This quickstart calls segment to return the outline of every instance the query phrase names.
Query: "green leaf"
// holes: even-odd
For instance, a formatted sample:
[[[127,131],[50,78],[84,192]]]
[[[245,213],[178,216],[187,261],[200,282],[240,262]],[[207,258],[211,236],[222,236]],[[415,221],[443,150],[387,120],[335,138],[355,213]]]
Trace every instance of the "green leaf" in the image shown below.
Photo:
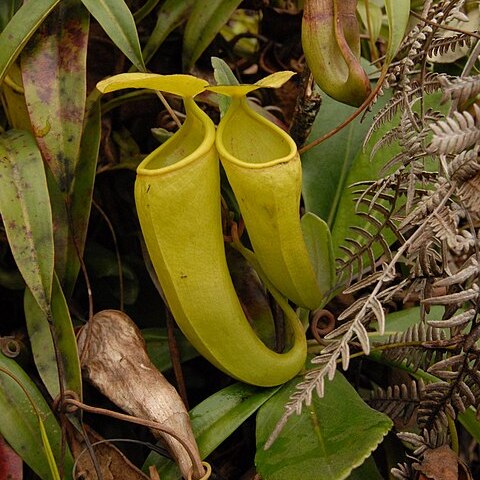
[[[389,38],[386,55],[385,62],[387,68],[397,53],[406,31],[410,14],[410,0],[385,0],[385,4],[389,27]]]
[[[145,63],[149,62],[163,42],[171,32],[187,19],[194,4],[195,4],[195,0],[166,0],[158,11],[156,24],[142,52]]]
[[[29,133],[15,130],[10,130],[0,136],[0,211],[14,259],[26,283],[37,303],[44,313],[48,315],[53,280],[54,252],[51,211],[44,168],[41,156],[34,139]]]
[[[15,13],[20,7],[22,3],[22,0],[3,0],[0,4],[0,33],[4,29]]]
[[[67,199],[72,187],[79,157],[85,111],[86,81],[86,58],[90,15],[79,0],[67,0],[59,5],[39,29],[21,55],[23,83],[32,126],[45,162],[49,165],[54,178],[48,178],[54,225],[55,255],[55,269],[62,283],[73,283],[71,278],[65,279],[69,270],[79,264],[78,256],[71,237],[70,221],[66,206],[71,204]],[[68,92],[77,92],[73,96]]]
[[[216,393],[208,398],[191,410],[190,415],[192,427],[200,452],[201,458],[205,458],[216,449],[218,445],[231,435],[234,431],[277,391],[279,387],[264,389],[240,383],[236,383]],[[144,465],[144,470],[148,470],[148,466],[153,464],[157,466],[158,471],[162,480],[177,480],[181,478],[180,472],[173,462],[152,452],[147,459]]]
[[[48,438],[48,442],[58,465],[62,457],[61,453],[62,447],[61,430],[54,415],[48,406],[45,400],[37,388],[28,376],[15,361],[6,357],[0,353],[0,410],[2,414],[0,425],[0,433],[12,447],[42,480],[49,480],[53,479],[49,465],[47,454],[43,445],[41,428],[39,424],[39,415],[44,427],[44,433]],[[71,479],[73,461],[68,447],[65,453],[63,466],[66,479]]]
[[[280,388],[262,388],[240,383],[236,383],[214,394],[195,407],[190,413],[194,433],[203,459],[210,453],[224,440],[238,428],[241,424],[261,407]]]
[[[371,149],[375,142],[391,128],[391,124],[385,125],[375,133],[364,151],[363,142],[372,120],[374,113],[384,105],[388,99],[384,96],[380,98],[370,116],[362,122],[356,119],[335,135],[302,155],[303,177],[303,193],[306,210],[311,211],[325,220],[331,229],[334,258],[342,257],[346,254],[339,248],[345,244],[345,239],[352,234],[351,226],[364,226],[369,223],[355,213],[355,202],[351,185],[358,181],[377,180],[384,165],[398,150],[398,146],[393,144],[380,150],[373,159],[370,159]],[[339,120],[347,117],[355,110],[325,96],[322,103],[322,107],[315,121],[310,138],[317,138],[338,125]]]
[[[34,134],[43,156],[44,160],[52,172],[61,192],[69,193],[78,159],[85,110],[86,88],[86,60],[89,26],[89,14],[79,0],[66,0],[61,3],[39,28],[21,55],[22,76],[26,100]]]
[[[399,149],[398,144],[394,143],[381,149],[372,160],[370,157],[371,149],[377,140],[386,133],[392,124],[387,124],[380,128],[374,135],[364,151],[360,147],[358,152],[349,168],[347,176],[343,183],[337,209],[335,213],[334,222],[332,230],[332,240],[335,258],[344,257],[345,253],[340,248],[345,242],[346,238],[353,238],[358,240],[361,234],[352,231],[352,227],[356,226],[364,228],[369,231],[373,230],[372,225],[361,216],[356,214],[356,204],[354,192],[356,190],[355,183],[362,181],[375,181],[380,177],[380,173],[387,161],[391,159]],[[394,240],[393,232],[384,232],[387,244]]]
[[[357,6],[357,12],[360,17],[364,27],[371,36],[371,39],[374,43],[380,35],[382,24],[382,19],[383,15],[381,6],[376,4],[370,0],[359,0]],[[368,3],[368,11],[367,8],[366,3]]]
[[[241,2],[241,0],[211,0],[208,2],[196,2],[187,22],[184,35],[183,52],[183,65],[185,71],[189,71],[204,51],[226,23],[232,14]]]
[[[332,229],[335,221],[339,205],[343,199],[345,186],[350,184],[346,177],[352,177],[357,163],[356,159],[362,154],[363,141],[371,123],[372,114],[362,122],[358,118],[333,136],[314,148],[309,150],[302,155],[303,179],[303,195],[306,210],[312,212],[327,222],[328,226]],[[307,143],[311,140],[317,138],[330,131],[338,125],[340,121],[351,115],[356,109],[336,101],[328,97],[324,97]],[[368,175],[364,179],[379,176],[374,171],[379,169],[379,165],[371,165],[371,172],[366,172],[362,168],[362,173]],[[381,97],[375,111],[386,103],[385,97]],[[370,162],[367,157],[367,167]]]
[[[144,4],[133,14],[134,19],[137,24],[140,22],[152,12],[160,2],[160,0],[146,0]]]
[[[480,423],[477,418],[475,409],[473,407],[469,407],[468,409],[463,412],[458,412],[458,419],[464,427],[477,442],[480,442]]]
[[[309,150],[301,156],[303,176],[303,196],[306,210],[312,212],[327,222],[328,226],[332,228],[339,203],[341,199],[345,182],[353,160],[361,148],[362,142],[368,127],[362,124],[357,119],[339,132],[316,147]],[[347,117],[356,109],[331,99],[327,96],[323,96],[321,108],[316,118],[310,135],[306,143],[322,136],[336,126],[343,119]]]
[[[303,235],[312,265],[316,274],[318,284],[323,292],[328,292],[333,286],[335,275],[335,264],[330,231],[326,222],[311,212],[307,212],[301,219],[301,226]]]
[[[51,475],[54,480],[60,480],[60,474],[57,467],[55,458],[52,450],[44,424],[40,416],[38,418],[39,422],[39,426],[41,437],[42,443],[48,463]]]
[[[21,4],[21,0],[5,0],[2,2],[0,2],[0,32],[2,31],[18,9],[19,9]]]
[[[140,44],[133,16],[130,11],[124,0],[81,0],[85,6],[95,18],[115,44],[133,64],[139,71],[146,71],[146,69],[141,52]]]
[[[54,237],[54,244],[55,258],[54,269],[59,278],[63,280],[65,275],[65,271],[68,263],[69,243],[70,232],[66,198],[65,194],[60,190],[59,186],[50,169],[46,168],[45,170],[52,212],[52,216]]]
[[[384,477],[380,474],[373,458],[371,455],[363,464],[353,470],[351,474],[347,478],[350,480],[384,480]]]
[[[3,48],[0,48],[0,83],[2,82],[10,67],[16,59],[33,34],[49,14],[61,0],[31,0],[22,5],[11,20],[0,34],[0,44]]]
[[[69,241],[68,260],[66,264],[66,269],[63,280],[65,296],[71,298],[80,267],[79,257],[83,256],[91,210],[92,200],[101,133],[101,123],[100,94],[97,90],[93,90],[88,99],[80,146],[79,155],[70,196],[70,215],[71,227]]]
[[[217,85],[241,85],[237,79],[232,71],[228,65],[223,59],[216,57],[211,57],[211,63],[214,70],[214,77]],[[221,115],[222,117],[226,112],[231,102],[231,98],[225,95],[217,94],[219,99],[218,102]]]
[[[257,470],[264,480],[340,480],[348,478],[353,469],[361,465],[382,440],[392,426],[392,421],[385,415],[370,408],[341,374],[337,372],[333,380],[326,385],[325,396],[321,399],[315,394],[310,407],[304,406],[301,415],[290,417],[279,436],[270,448],[265,451],[263,447],[278,421],[284,413],[284,406],[298,383],[304,379],[296,379],[289,382],[259,410],[257,417],[257,449],[256,460]]]
[[[217,85],[240,85],[240,84],[233,72],[228,65],[223,59],[216,57],[211,57],[211,63],[214,70],[214,77]]]
[[[150,328],[146,329],[143,329],[141,333],[146,343],[147,351],[152,362],[158,370],[163,371],[170,369],[172,367],[169,346],[169,342],[167,330],[166,328]],[[185,362],[200,355],[178,329],[175,333],[175,337],[181,361]]]
[[[40,309],[29,291],[25,290],[24,305],[25,315],[29,337],[36,366],[41,378],[52,398],[56,398],[60,393],[59,382],[59,370],[52,337],[52,330],[56,336],[60,361],[62,362],[63,380],[64,389],[74,391],[80,399],[82,395],[82,383],[80,366],[75,335],[67,304],[57,277],[55,275],[52,294],[51,311],[52,324],[50,325],[47,317]]]

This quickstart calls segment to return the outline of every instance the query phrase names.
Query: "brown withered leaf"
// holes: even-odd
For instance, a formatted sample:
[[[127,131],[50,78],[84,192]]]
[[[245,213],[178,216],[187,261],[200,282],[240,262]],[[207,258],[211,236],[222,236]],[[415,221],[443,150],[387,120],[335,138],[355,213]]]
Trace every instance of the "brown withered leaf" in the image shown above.
[[[419,478],[431,480],[472,480],[471,474],[468,471],[467,467],[460,460],[457,454],[447,445],[444,445],[438,448],[425,450],[421,463],[414,463],[413,467],[424,475]]]
[[[158,430],[152,430],[153,434],[164,442],[178,465],[184,477],[189,479],[193,472],[193,478],[202,478],[204,470],[196,442],[192,432],[188,413],[179,395],[173,387],[154,366],[147,355],[144,339],[134,322],[125,313],[114,310],[104,310],[96,314],[82,330],[78,339],[82,370],[85,377],[108,398],[123,410],[134,416],[156,422],[174,432],[186,443],[194,458],[193,464],[191,457],[180,443],[169,435]]]
[[[92,446],[101,473],[104,480],[112,480],[116,479],[129,480],[149,480],[149,478],[130,462],[112,443],[108,442],[96,443],[104,440],[101,436],[86,425],[85,428]],[[69,433],[69,443],[74,457],[77,462],[74,479],[91,480],[96,480],[98,479],[92,459],[88,451],[84,440],[77,430],[72,429]]]

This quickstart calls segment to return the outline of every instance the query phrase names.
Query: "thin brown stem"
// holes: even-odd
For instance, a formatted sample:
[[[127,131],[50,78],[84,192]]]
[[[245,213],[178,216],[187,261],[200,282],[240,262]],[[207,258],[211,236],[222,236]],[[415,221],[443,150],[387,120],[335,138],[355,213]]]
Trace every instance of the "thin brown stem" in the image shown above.
[[[322,136],[306,145],[299,150],[300,155],[313,148],[329,138],[333,136],[349,124],[356,118],[369,106],[372,101],[376,96],[380,90],[387,74],[387,69],[384,69],[381,74],[379,79],[374,89],[360,107],[356,110],[346,119],[339,125],[333,129]]]
[[[92,198],[92,203],[98,211],[105,221],[110,231],[114,245],[117,260],[117,264],[119,277],[119,281],[120,301],[119,310],[123,312],[124,308],[124,286],[123,269],[121,257],[118,245],[117,237],[113,226],[108,216],[104,210]]]
[[[176,124],[179,129],[182,125],[175,112],[171,107],[167,101],[165,97],[160,91],[155,92],[167,111],[169,113]]]
[[[169,351],[178,391],[181,398],[187,410],[189,410],[188,398],[181,362],[180,353],[178,348],[178,344],[176,340],[174,327],[175,325],[174,319],[168,307],[166,307],[166,320]]]

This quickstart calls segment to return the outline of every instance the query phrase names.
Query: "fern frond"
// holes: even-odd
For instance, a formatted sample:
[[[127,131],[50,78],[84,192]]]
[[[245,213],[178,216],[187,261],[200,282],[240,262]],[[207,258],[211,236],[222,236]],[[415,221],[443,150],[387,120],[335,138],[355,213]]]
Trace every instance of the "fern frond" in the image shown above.
[[[432,134],[428,125],[432,122],[438,121],[443,117],[440,113],[429,110],[421,118],[418,113],[405,110],[398,126],[393,131],[398,143],[401,148],[400,152],[396,155],[382,167],[380,174],[383,175],[391,171],[394,166],[405,166],[415,162],[419,162],[428,156],[426,149],[428,137]],[[377,152],[378,144],[382,145],[382,141],[376,143],[371,151]],[[389,133],[383,138],[388,137]]]
[[[470,322],[476,318],[477,313],[475,309],[471,309],[456,315],[450,317],[443,320],[429,320],[427,324],[434,328],[455,328],[464,327]]]
[[[466,102],[470,99],[474,99],[480,92],[480,80],[479,76],[459,77],[454,78],[443,76],[440,80],[444,94],[444,98],[445,100],[449,98],[462,104]]]
[[[427,368],[443,358],[445,351],[442,342],[446,338],[444,333],[441,329],[433,328],[423,323],[419,323],[410,327],[404,332],[391,335],[383,345],[390,345],[394,347],[384,351],[381,355],[386,359],[395,362],[405,362],[406,366],[416,370],[420,368],[426,370]]]
[[[368,132],[364,142],[364,147],[368,142],[373,132],[380,128],[380,127],[386,123],[391,122],[399,110],[404,108],[408,100],[402,92],[397,92],[381,110],[376,114],[374,118],[371,126]]]
[[[475,256],[471,256],[456,273],[448,276],[448,277],[437,280],[434,284],[435,287],[450,287],[453,285],[461,285],[474,277],[480,276],[480,266],[476,257]]]
[[[474,116],[467,111],[460,112],[456,111],[453,112],[453,117],[448,117],[430,125],[431,130],[434,134],[431,142],[428,148],[428,152],[433,154],[458,154],[480,142],[480,107],[474,103]]]
[[[397,464],[397,466],[391,469],[391,473],[394,478],[398,480],[416,480],[418,471],[414,470],[411,464],[401,463],[402,464]]]
[[[433,185],[431,189],[416,206],[401,222],[399,226],[400,231],[405,232],[409,230],[414,226],[419,224],[423,224],[425,220],[438,206],[444,200],[450,189],[450,184],[443,179],[439,179],[439,182]]]
[[[448,172],[451,180],[457,183],[461,187],[463,183],[477,176],[480,172],[480,145],[475,145],[473,149],[464,151],[456,155],[448,164]]]
[[[416,411],[419,405],[425,389],[424,381],[420,380],[412,380],[409,385],[403,384],[399,385],[389,386],[385,390],[377,386],[372,393],[368,403],[371,407],[386,414],[393,420],[401,420],[402,424],[407,424]]]
[[[466,290],[445,295],[438,296],[425,299],[422,302],[427,305],[460,305],[466,302],[470,301],[474,303],[478,302],[480,295],[480,289],[477,284],[473,284],[472,287]]]
[[[438,38],[433,39],[429,47],[426,52],[428,57],[439,56],[444,55],[449,52],[455,52],[459,48],[466,47],[470,47],[473,37],[466,33],[461,33],[450,36]]]
[[[367,274],[374,274],[377,270],[377,258],[382,257],[388,262],[392,257],[390,247],[383,233],[383,228],[394,228],[390,221],[381,222],[371,215],[362,212],[362,216],[378,230],[374,234],[360,227],[353,227],[352,231],[357,234],[357,238],[347,238],[341,248],[344,256],[336,259],[339,278],[344,279],[346,287],[350,285],[355,275],[357,283]],[[359,241],[359,237],[363,239],[363,243]]]
[[[451,21],[456,20],[462,22],[468,22],[469,20],[468,16],[463,12],[464,7],[465,3],[465,0],[454,0],[456,1],[448,0],[445,11],[448,14],[443,16],[445,24],[449,24]]]
[[[458,186],[457,194],[460,200],[461,204],[471,216],[474,221],[480,218],[480,211],[479,207],[480,195],[480,160],[479,156],[480,145],[476,145],[473,149],[463,152],[456,156],[449,166],[449,168],[452,172],[452,179]]]
[[[403,131],[400,125],[393,128],[378,140],[373,146],[370,152],[370,160],[372,160],[380,149],[388,146],[395,142],[398,142],[402,135]]]
[[[427,449],[435,449],[445,445],[449,444],[450,438],[449,440],[448,430],[444,429],[440,431],[430,431],[424,428],[421,435],[411,432],[403,432],[397,433],[397,437],[401,440],[411,445],[413,452],[413,456],[417,457],[421,457]]]
[[[418,410],[418,424],[429,430],[440,430],[448,424],[448,415],[454,420],[458,412],[463,412],[471,406],[478,409],[480,405],[480,379],[477,371],[480,360],[478,351],[474,353],[475,359],[473,363],[468,354],[462,353],[448,357],[430,368],[429,372],[435,374],[440,380],[426,386],[425,393]]]
[[[396,194],[388,194],[381,183],[362,182],[354,185],[353,187],[366,186],[366,189],[354,190],[353,194],[356,199],[356,214],[364,220],[365,226],[351,226],[349,236],[340,248],[344,255],[337,259],[337,270],[340,280],[345,281],[346,286],[350,285],[355,275],[357,281],[361,281],[365,274],[371,274],[377,272],[377,259],[382,257],[383,261],[389,261],[392,257],[389,244],[385,237],[385,231],[392,231],[402,241],[402,236],[398,231],[392,219],[396,202]]]
[[[439,242],[446,242],[447,246],[453,251],[462,251],[463,249],[464,238],[460,235],[458,230],[459,218],[458,213],[454,210],[448,207],[444,207],[441,211],[436,214],[431,215],[427,220],[430,223],[430,227],[433,235]]]
[[[371,137],[371,135],[383,125],[392,121],[396,114],[401,110],[405,110],[410,104],[410,106],[414,104],[416,100],[425,94],[430,94],[442,88],[441,80],[444,76],[443,74],[429,73],[421,84],[416,81],[412,82],[408,92],[401,90],[396,92],[389,101],[375,116],[365,138],[364,146],[367,144]]]

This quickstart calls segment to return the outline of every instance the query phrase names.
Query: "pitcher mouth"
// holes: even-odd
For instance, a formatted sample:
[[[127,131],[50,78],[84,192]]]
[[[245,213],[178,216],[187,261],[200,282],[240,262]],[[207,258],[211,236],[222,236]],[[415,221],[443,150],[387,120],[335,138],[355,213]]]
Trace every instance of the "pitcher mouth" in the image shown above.
[[[216,146],[221,158],[242,167],[254,168],[263,168],[290,161],[297,153],[296,145],[289,135],[280,128],[251,109],[247,102],[246,97],[237,97],[232,99],[232,103],[225,117],[220,123],[218,128]]]
[[[163,174],[180,169],[201,157],[211,150],[214,145],[215,139],[215,127],[210,119],[196,104],[192,98],[184,98],[187,114],[185,122],[175,134],[163,144],[148,155],[140,164],[137,168],[137,175],[142,176],[150,176]]]

